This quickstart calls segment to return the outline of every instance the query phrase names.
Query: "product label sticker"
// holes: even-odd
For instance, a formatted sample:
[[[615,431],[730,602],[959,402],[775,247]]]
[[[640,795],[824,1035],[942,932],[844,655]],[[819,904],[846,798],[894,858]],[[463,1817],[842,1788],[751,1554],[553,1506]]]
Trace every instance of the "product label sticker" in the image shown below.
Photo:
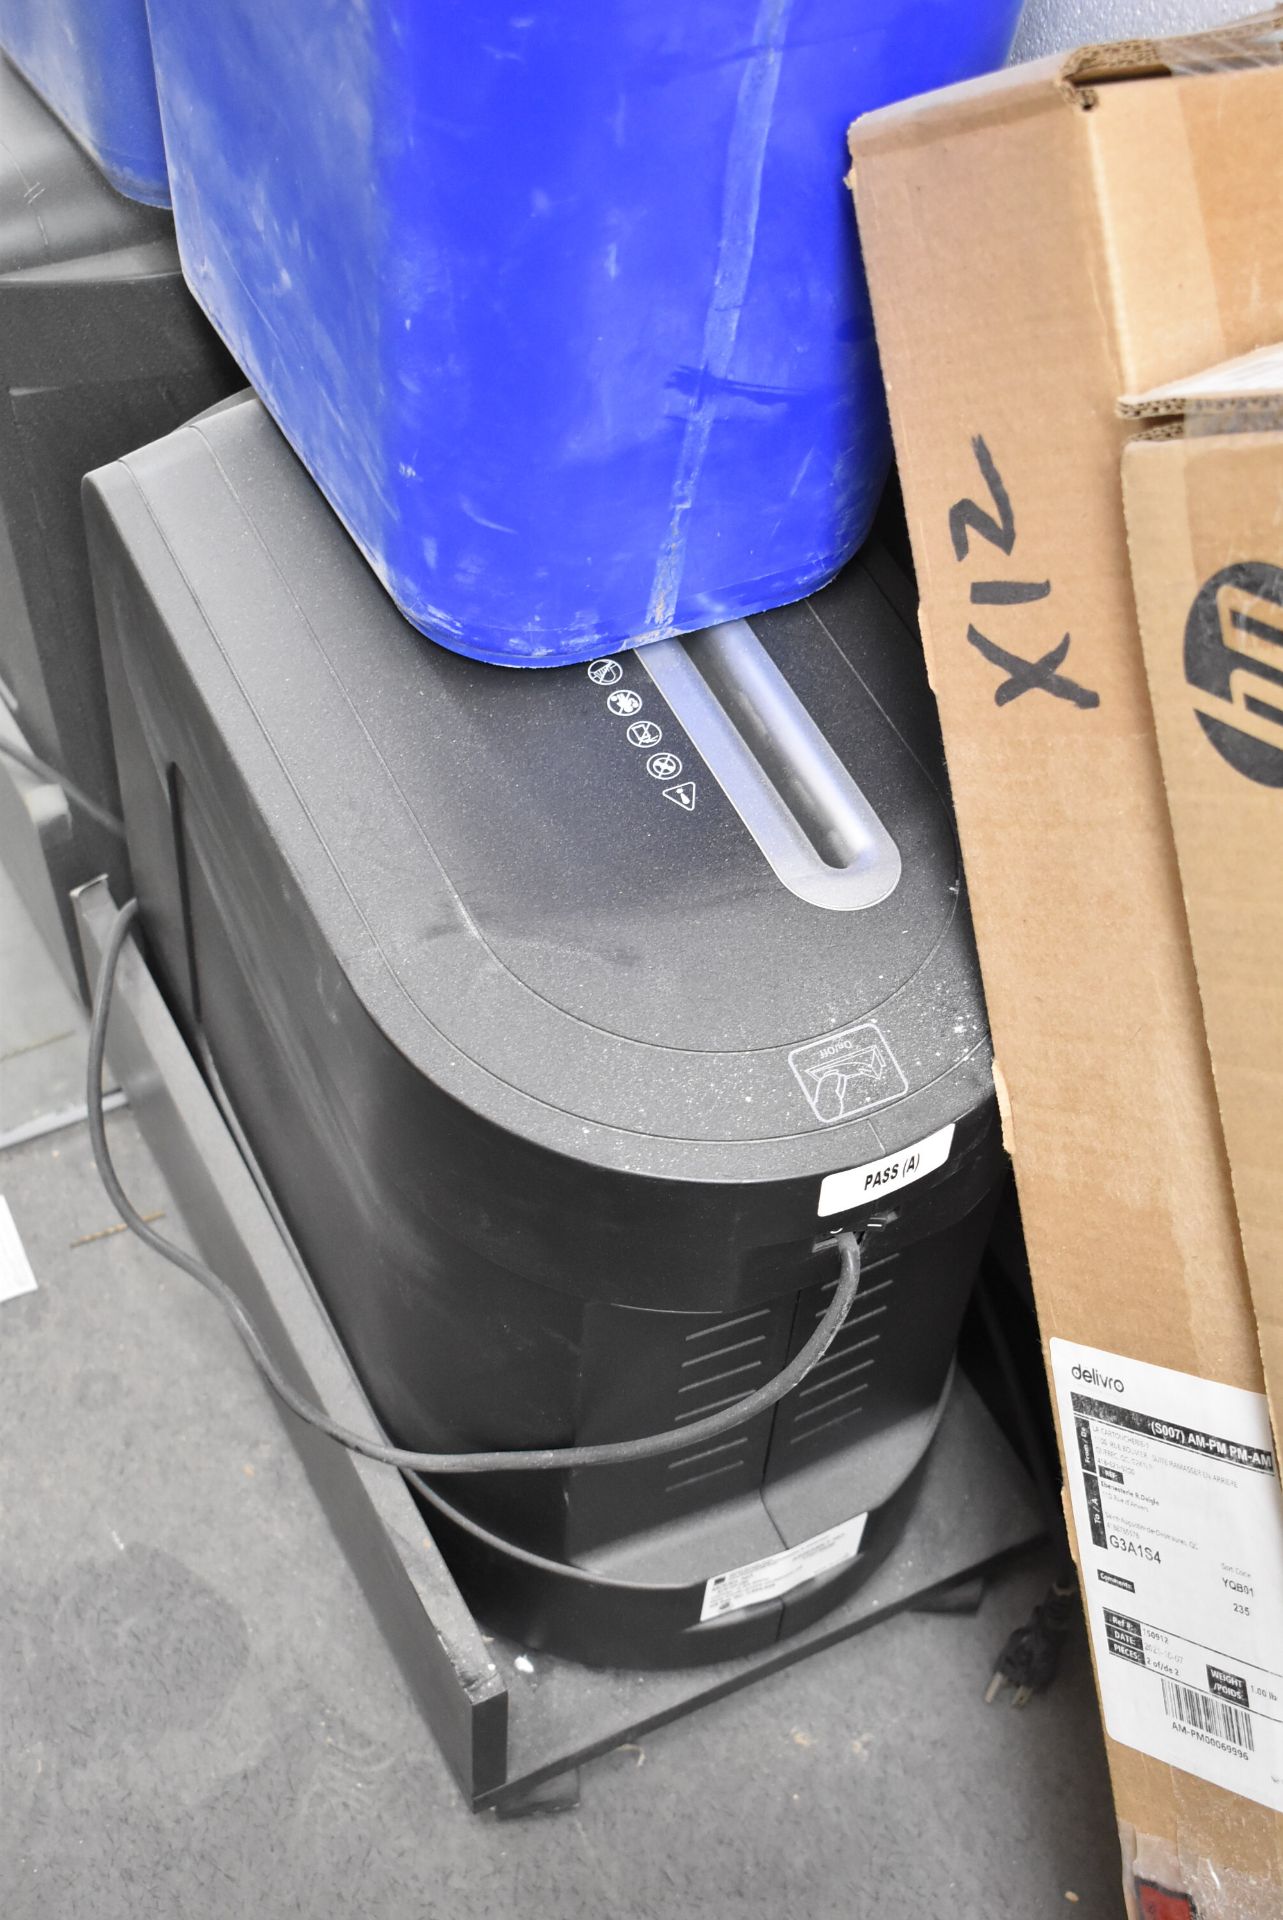
[[[37,1290],[37,1282],[7,1201],[0,1195],[0,1302]]]
[[[863,1513],[807,1540],[798,1546],[710,1578],[706,1585],[700,1616],[702,1622],[767,1601],[778,1599],[806,1581],[828,1573],[857,1557],[868,1517]]]
[[[853,1209],[898,1188],[903,1187],[939,1169],[949,1157],[955,1132],[955,1122],[950,1124],[899,1152],[862,1166],[829,1174],[822,1180],[817,1211],[819,1217],[827,1217]]]
[[[1105,1722],[1116,1741],[1283,1813],[1283,1498],[1265,1396],[1053,1338],[1051,1359]]]

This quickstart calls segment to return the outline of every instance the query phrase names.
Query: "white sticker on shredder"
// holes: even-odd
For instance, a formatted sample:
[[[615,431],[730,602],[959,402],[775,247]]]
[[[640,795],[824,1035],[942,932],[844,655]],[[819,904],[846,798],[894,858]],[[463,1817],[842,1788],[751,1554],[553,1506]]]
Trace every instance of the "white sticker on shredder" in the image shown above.
[[[700,1617],[703,1622],[756,1604],[777,1599],[807,1581],[826,1573],[857,1557],[868,1517],[863,1513],[809,1539],[798,1546],[709,1578],[706,1584]]]
[[[1051,1359],[1105,1722],[1116,1741],[1277,1811],[1283,1811],[1283,1499],[1265,1395],[1052,1338]]]
[[[949,1158],[956,1124],[950,1123],[929,1136],[896,1153],[862,1166],[829,1174],[822,1179],[817,1212],[821,1218],[850,1210],[886,1193],[905,1186],[939,1169]]]

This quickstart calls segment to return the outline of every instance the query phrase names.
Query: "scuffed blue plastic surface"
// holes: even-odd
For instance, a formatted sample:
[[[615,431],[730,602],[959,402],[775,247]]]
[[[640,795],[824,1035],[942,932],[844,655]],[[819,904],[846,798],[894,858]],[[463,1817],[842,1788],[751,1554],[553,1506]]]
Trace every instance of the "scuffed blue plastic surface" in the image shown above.
[[[801,598],[835,572],[864,537],[886,470],[890,444],[845,172],[847,123],[868,108],[1002,63],[1020,0],[270,0],[151,0],[151,22],[180,248],[193,289],[405,615],[433,638],[479,658],[514,665],[555,665]]]
[[[85,148],[114,187],[122,194],[151,205],[169,206],[169,194],[145,0],[0,0],[0,48]]]

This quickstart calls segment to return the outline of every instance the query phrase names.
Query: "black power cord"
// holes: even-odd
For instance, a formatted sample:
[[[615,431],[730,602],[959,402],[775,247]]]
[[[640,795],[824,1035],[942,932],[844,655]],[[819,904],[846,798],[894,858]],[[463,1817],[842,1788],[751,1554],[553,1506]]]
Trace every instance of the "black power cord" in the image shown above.
[[[72,802],[91,818],[118,837],[123,839],[125,831],[123,822],[52,765],[17,743],[0,737],[0,753],[40,779],[61,787]]]
[[[99,1175],[124,1224],[149,1247],[193,1278],[222,1304],[260,1374],[295,1416],[355,1453],[402,1470],[432,1474],[473,1474],[497,1471],[531,1471],[634,1463],[680,1451],[743,1425],[785,1398],[818,1362],[842,1326],[858,1291],[862,1257],[857,1236],[848,1229],[831,1237],[841,1262],[833,1298],[810,1339],[775,1377],[732,1406],[685,1427],[612,1443],[464,1453],[429,1453],[400,1448],[344,1428],[300,1394],[276,1367],[255,1325],[231,1287],[200,1260],[155,1232],[137,1211],[123,1189],[110,1156],[103,1109],[102,1073],[108,1021],[119,958],[139,906],[133,899],[120,908],[109,932],[96,984],[90,1028],[86,1102],[91,1143]]]
[[[1010,1706],[1022,1708],[1052,1685],[1058,1673],[1064,1649],[1081,1616],[1078,1581],[1071,1562],[1067,1573],[1059,1572],[1041,1602],[1036,1605],[1027,1621],[1007,1637],[984,1697],[986,1705],[994,1704],[1007,1686],[1011,1687]]]

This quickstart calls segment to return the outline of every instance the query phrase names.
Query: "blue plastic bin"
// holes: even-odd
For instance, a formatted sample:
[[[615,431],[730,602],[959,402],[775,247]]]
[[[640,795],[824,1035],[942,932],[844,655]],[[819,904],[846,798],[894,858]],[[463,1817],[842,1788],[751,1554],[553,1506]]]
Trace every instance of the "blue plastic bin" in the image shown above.
[[[482,660],[554,666],[803,597],[836,571],[863,538],[887,469],[889,438],[845,172],[845,128],[862,110],[1002,63],[1020,0],[361,0],[150,0],[151,24],[180,250],[192,288],[406,617],[435,639]]]
[[[0,0],[0,48],[92,157],[111,184],[124,195],[150,205],[169,206],[169,193],[145,0]]]

